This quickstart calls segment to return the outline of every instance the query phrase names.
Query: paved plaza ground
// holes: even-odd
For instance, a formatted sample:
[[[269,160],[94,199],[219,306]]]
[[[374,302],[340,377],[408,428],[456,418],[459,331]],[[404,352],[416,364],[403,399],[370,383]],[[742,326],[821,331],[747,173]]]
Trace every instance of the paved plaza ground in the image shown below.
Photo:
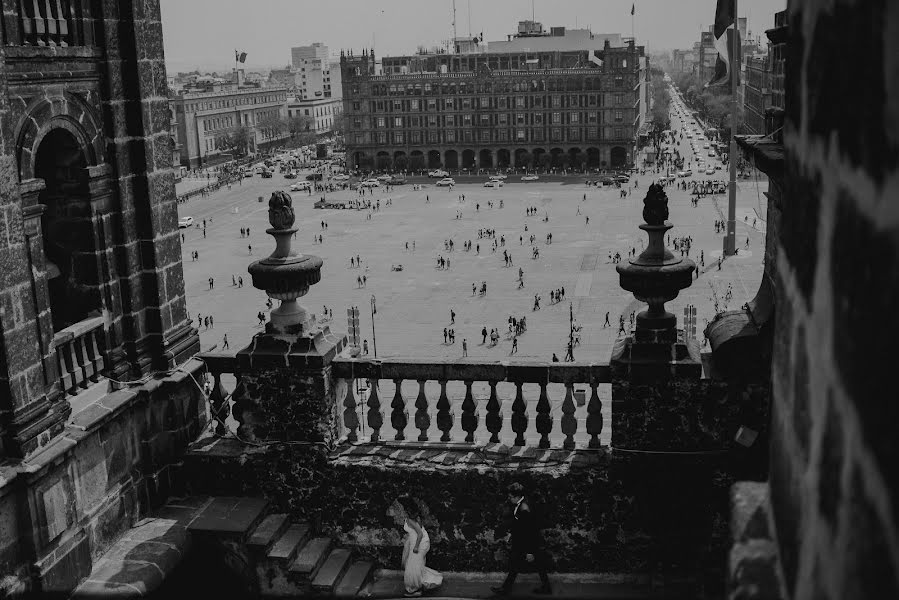
[[[480,183],[458,185],[452,190],[427,185],[419,192],[408,185],[395,187],[389,194],[376,189],[372,198],[381,199],[381,209],[367,219],[368,210],[313,210],[314,197],[302,192],[292,194],[300,230],[294,244],[299,251],[323,258],[322,280],[301,301],[311,311],[321,316],[323,304],[333,310],[332,330],[346,331],[346,307],[360,307],[362,335],[374,352],[369,298],[377,297],[376,336],[378,357],[461,358],[463,337],[468,340],[468,357],[483,360],[550,360],[554,352],[563,359],[568,335],[569,301],[582,332],[575,354],[578,361],[607,361],[617,333],[618,316],[643,308],[622,288],[608,254],[642,248],[646,235],[636,227],[641,223],[642,198],[653,176],[637,176],[638,187],[624,200],[615,188],[587,188],[581,179],[572,178],[569,183],[508,183],[501,189],[483,188]],[[258,330],[257,311],[266,311],[264,292],[252,288],[246,268],[250,262],[271,253],[274,241],[267,234],[267,200],[273,191],[287,189],[290,182],[277,175],[271,179],[253,178],[204,198],[193,199],[180,207],[180,215],[192,215],[198,224],[207,219],[206,238],[200,229],[184,229],[183,255],[190,316],[214,315],[214,328],[200,330],[203,350],[221,344],[225,333],[232,349],[243,347]],[[698,280],[667,306],[681,318],[685,304],[697,306],[699,338],[705,321],[713,317],[712,288],[722,297],[729,284],[733,290],[732,309],[753,298],[760,280],[764,238],[762,221],[750,227],[757,203],[754,182],[742,183],[737,216],[752,214],[747,225],[740,217],[737,234],[741,249],[749,236],[749,250],[725,261],[720,272],[713,262],[720,254],[721,236],[714,233],[713,223],[727,207],[725,196],[706,197],[693,209],[685,192],[668,187],[672,237],[693,236],[692,259],[704,251],[707,265]],[[505,268],[501,248],[492,253],[490,240],[477,238],[478,228],[491,228],[504,237],[515,267]],[[528,331],[519,338],[519,352],[510,358],[508,316],[527,317]],[[481,328],[499,328],[503,338],[495,348],[482,344]],[[567,301],[551,306],[549,291],[564,286]],[[455,328],[456,344],[444,344],[443,327]],[[487,296],[472,295],[472,283],[487,282]],[[535,234],[541,257],[534,261],[528,237]],[[356,192],[329,193],[329,200],[355,198]],[[450,259],[450,269],[437,269],[437,256]],[[350,268],[350,256],[362,257],[362,269]],[[462,250],[464,240],[480,246],[480,252]],[[541,295],[541,311],[532,311],[534,294]],[[525,288],[518,289],[518,267],[524,270]],[[359,289],[356,276],[367,275],[367,287]],[[242,289],[232,285],[232,276],[245,278]],[[537,216],[524,216],[527,206],[537,206]],[[250,238],[240,238],[240,227],[250,227]],[[444,239],[454,241],[454,252],[444,250]],[[602,327],[607,310],[613,327]],[[403,264],[403,272],[390,271],[393,264]],[[455,325],[450,324],[450,310],[456,312]],[[194,249],[200,254],[197,262],[190,260]],[[208,289],[208,277],[214,277],[214,289]],[[547,232],[553,235],[552,244],[545,244]],[[323,244],[312,242],[321,233]]]

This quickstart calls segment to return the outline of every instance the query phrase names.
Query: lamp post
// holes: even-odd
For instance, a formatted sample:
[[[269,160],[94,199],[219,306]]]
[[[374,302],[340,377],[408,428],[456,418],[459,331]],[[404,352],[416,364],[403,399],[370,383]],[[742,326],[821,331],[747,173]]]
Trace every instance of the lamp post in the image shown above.
[[[376,313],[376,300],[374,294],[371,297],[371,306],[372,322],[373,344],[374,355],[377,359],[377,350],[376,341],[375,324],[374,317]]]
[[[569,315],[570,319],[569,338],[568,357],[566,357],[570,359],[570,362],[574,362],[574,336],[573,313],[573,303],[570,302],[570,313]]]

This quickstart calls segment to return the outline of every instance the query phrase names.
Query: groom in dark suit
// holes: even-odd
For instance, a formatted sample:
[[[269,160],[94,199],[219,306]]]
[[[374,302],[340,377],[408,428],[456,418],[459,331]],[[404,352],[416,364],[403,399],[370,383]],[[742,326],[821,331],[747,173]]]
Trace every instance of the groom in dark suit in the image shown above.
[[[533,591],[538,594],[551,594],[551,588],[547,573],[550,558],[544,549],[544,543],[540,527],[540,520],[527,502],[521,483],[512,483],[508,489],[508,498],[512,507],[510,519],[496,530],[496,537],[503,537],[509,532],[511,533],[510,546],[510,566],[508,574],[503,584],[492,588],[493,592],[498,595],[508,594],[519,572],[531,568],[536,569],[542,584]]]

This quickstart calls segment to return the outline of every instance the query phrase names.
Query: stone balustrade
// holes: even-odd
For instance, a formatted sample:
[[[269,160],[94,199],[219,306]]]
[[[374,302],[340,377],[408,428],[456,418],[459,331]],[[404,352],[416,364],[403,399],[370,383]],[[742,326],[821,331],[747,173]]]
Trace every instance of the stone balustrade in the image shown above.
[[[97,382],[106,365],[104,354],[105,348],[105,322],[103,317],[94,317],[74,324],[56,333],[53,338],[52,343],[56,356],[61,388],[65,393],[75,395],[82,389],[86,388],[93,382]]]
[[[85,46],[92,45],[92,32],[88,6],[85,0],[18,0],[21,45],[52,47]]]
[[[601,448],[604,426],[610,414],[610,367],[604,364],[569,363],[441,362],[422,360],[374,360],[339,358],[332,363],[332,376],[340,382],[338,393],[345,435],[348,442],[415,439],[419,442],[505,443],[509,445],[572,449],[576,447]],[[357,384],[360,380],[366,383],[366,390],[357,397]]]

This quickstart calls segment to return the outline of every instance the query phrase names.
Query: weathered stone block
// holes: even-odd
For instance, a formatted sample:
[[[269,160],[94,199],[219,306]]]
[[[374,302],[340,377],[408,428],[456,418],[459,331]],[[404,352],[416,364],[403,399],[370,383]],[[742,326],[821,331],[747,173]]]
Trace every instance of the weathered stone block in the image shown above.
[[[58,549],[42,560],[38,561],[36,578],[38,590],[44,592],[54,592],[67,593],[76,587],[81,580],[90,574],[92,566],[91,553],[89,539],[84,533],[76,535],[67,547]]]

